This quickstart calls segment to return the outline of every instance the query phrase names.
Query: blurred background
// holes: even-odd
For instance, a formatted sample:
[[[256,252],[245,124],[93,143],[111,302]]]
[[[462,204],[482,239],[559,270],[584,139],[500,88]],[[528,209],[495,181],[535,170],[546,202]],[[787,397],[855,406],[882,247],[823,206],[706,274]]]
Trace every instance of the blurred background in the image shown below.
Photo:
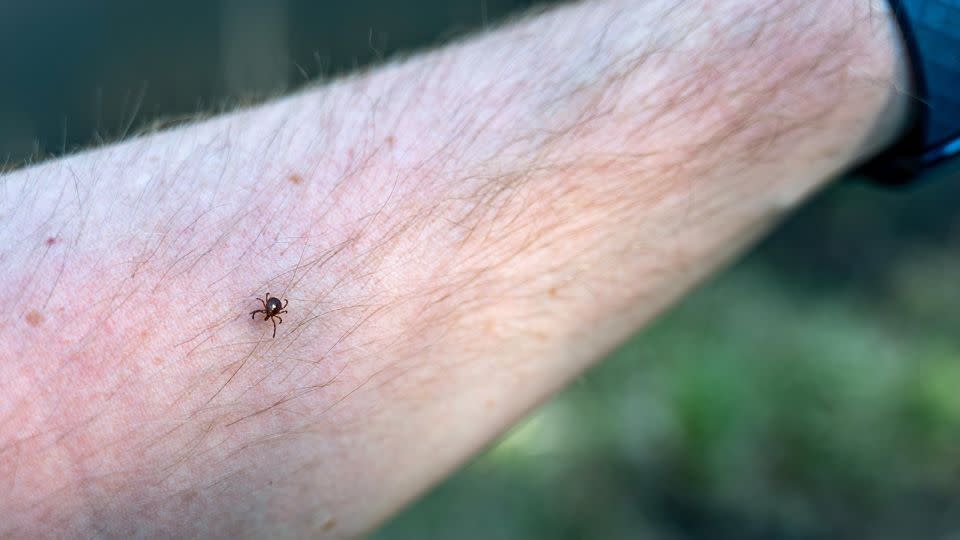
[[[960,538],[960,211],[960,178],[892,192],[852,179],[838,183],[791,218],[749,256],[708,283],[473,462],[373,535],[376,539],[465,538],[666,538],[826,539],[855,538]],[[479,30],[531,7],[533,0],[191,1],[0,2],[0,166],[8,168],[270,96]]]

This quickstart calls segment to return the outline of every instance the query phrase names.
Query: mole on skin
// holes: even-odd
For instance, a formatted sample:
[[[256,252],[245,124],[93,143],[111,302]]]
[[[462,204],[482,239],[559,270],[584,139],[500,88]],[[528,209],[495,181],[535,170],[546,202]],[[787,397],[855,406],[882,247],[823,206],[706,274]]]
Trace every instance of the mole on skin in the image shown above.
[[[29,325],[34,327],[38,326],[44,322],[44,317],[41,313],[36,310],[30,310],[25,316],[25,320]]]

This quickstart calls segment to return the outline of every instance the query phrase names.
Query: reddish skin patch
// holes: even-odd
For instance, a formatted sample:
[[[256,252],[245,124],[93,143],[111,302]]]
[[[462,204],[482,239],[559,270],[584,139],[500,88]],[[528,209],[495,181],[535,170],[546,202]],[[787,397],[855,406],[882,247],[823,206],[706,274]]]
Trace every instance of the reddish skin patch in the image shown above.
[[[162,364],[163,363],[163,359],[161,357],[157,356],[153,358],[153,363],[158,366]]]
[[[496,330],[496,325],[493,321],[488,321],[484,323],[484,332],[490,335],[494,334]]]
[[[54,237],[48,237],[45,242],[47,246],[51,246],[55,245],[58,241],[58,239]]]
[[[45,319],[43,315],[36,310],[31,310],[25,315],[25,319],[27,323],[31,326],[36,327],[43,323]]]
[[[288,180],[292,183],[296,185],[301,185],[304,181],[304,180],[302,176],[296,173],[292,173],[288,178]]]

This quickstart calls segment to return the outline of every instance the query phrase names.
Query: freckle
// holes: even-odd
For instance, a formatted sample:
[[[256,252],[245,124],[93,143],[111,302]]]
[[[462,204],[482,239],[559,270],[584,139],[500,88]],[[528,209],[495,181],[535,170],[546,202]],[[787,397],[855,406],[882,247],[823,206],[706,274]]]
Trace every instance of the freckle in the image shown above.
[[[145,339],[149,337],[151,335],[150,334],[149,330],[142,330],[139,335],[141,339]]]
[[[386,138],[386,143],[391,149],[395,147],[396,140],[395,136],[391,135]]]
[[[38,326],[44,322],[44,316],[36,310],[32,310],[26,314],[25,318],[28,324],[35,327]]]
[[[484,404],[486,409],[492,409],[494,406],[494,401],[490,399],[487,399]]]
[[[157,356],[153,358],[153,361],[154,365],[160,365],[163,363],[163,359],[161,357]]]
[[[288,180],[292,183],[296,185],[302,184],[304,180],[302,176],[296,173],[292,173],[288,178]]]
[[[51,246],[57,243],[58,239],[54,237],[48,237],[45,242],[47,246]]]
[[[334,527],[336,523],[335,519],[331,517],[327,519],[324,523],[321,528],[323,532],[325,532],[329,531]]]
[[[347,150],[347,156],[349,160],[353,160],[355,155],[354,151],[352,148]]]
[[[553,287],[549,289],[549,296],[553,297],[557,297],[558,293],[558,289],[555,287]]]

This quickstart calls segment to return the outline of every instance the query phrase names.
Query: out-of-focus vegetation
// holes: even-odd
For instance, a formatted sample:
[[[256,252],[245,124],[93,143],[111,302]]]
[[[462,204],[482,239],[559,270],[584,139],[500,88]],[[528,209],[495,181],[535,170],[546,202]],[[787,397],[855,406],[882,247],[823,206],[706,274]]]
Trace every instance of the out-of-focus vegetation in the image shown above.
[[[749,539],[960,538],[960,178],[893,193],[850,181],[832,188],[789,221],[748,258],[705,285],[468,466],[375,534],[381,540],[416,538],[744,538]],[[441,41],[530,4],[519,0],[420,0],[401,4],[387,0],[258,2],[251,0],[200,3],[178,0],[148,5],[114,0],[78,4],[64,1],[4,5],[0,20],[0,165],[96,143],[165,119],[219,109],[222,105],[283,90],[403,51]]]

